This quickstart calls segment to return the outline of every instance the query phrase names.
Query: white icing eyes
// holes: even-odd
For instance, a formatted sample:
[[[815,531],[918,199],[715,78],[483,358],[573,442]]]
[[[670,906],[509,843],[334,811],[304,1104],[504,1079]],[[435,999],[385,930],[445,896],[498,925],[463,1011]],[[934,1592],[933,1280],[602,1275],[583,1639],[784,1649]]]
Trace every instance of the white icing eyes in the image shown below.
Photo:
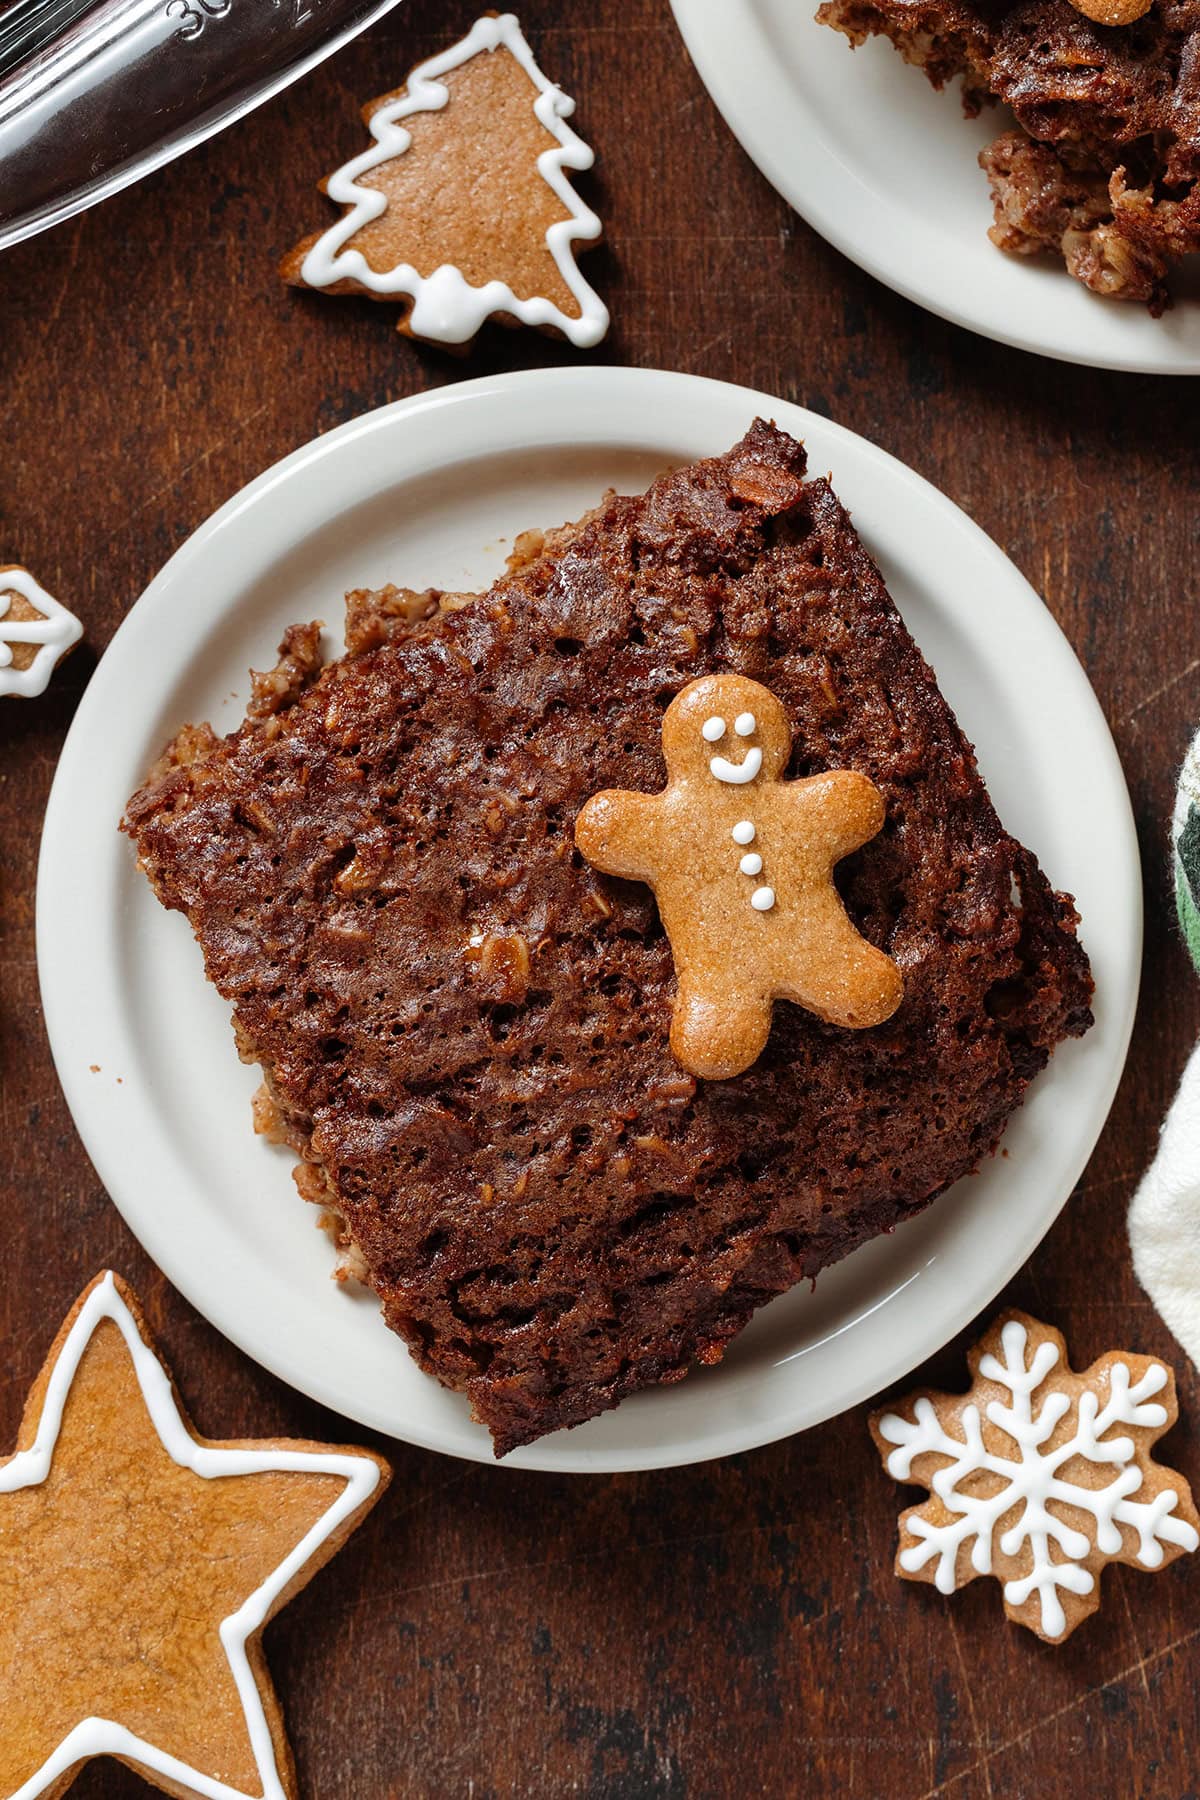
[[[707,743],[718,743],[724,736],[726,731],[726,720],[718,715],[712,715],[701,726],[701,735]],[[757,728],[757,722],[754,713],[746,711],[738,715],[734,722],[734,731],[740,737],[745,738],[751,736]]]
[[[755,824],[749,820],[744,820],[737,823],[733,828],[731,834],[733,841],[740,846],[745,846],[754,841],[756,834]]]
[[[761,855],[755,852],[749,852],[741,858],[739,866],[741,873],[748,876],[756,876],[761,873],[763,866],[763,859]]]
[[[751,905],[756,911],[765,912],[774,907],[775,901],[774,889],[769,886],[761,886],[755,890],[751,897]]]

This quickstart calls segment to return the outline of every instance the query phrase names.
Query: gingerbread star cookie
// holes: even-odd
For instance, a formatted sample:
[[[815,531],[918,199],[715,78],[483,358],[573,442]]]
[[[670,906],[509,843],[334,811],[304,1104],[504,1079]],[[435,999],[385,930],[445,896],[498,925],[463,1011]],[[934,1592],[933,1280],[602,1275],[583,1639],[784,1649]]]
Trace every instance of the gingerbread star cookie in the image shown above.
[[[68,1317],[29,1396],[15,1453],[0,1465],[0,1792],[17,1800],[63,1795],[85,1762],[104,1755],[118,1757],[168,1794],[218,1800],[291,1800],[297,1789],[279,1710],[259,1643],[266,1623],[342,1544],[385,1490],[390,1472],[383,1460],[367,1452],[285,1440],[213,1442],[195,1434],[152,1347],[134,1297],[112,1273],[91,1283]]]
[[[1200,1521],[1184,1478],[1152,1460],[1153,1446],[1178,1418],[1173,1373],[1156,1359],[1110,1351],[1080,1374],[1071,1369],[1060,1333],[1017,1311],[999,1319],[969,1355],[973,1386],[963,1395],[920,1392],[871,1416],[871,1432],[891,1476],[928,1488],[930,1498],[902,1513],[896,1571],[901,1577],[931,1583],[947,1595],[978,1575],[991,1574],[1003,1583],[1005,1613],[1049,1643],[1061,1642],[1100,1605],[1099,1575],[1109,1561],[1155,1570],[1200,1546]]]
[[[875,784],[857,771],[835,770],[792,782],[784,781],[792,734],[782,705],[766,687],[744,677],[726,674],[699,678],[678,693],[665,714],[662,731],[668,786],[656,796],[610,789],[591,797],[578,816],[574,835],[580,851],[598,870],[651,884],[672,949],[678,987],[669,1041],[677,1061],[694,1076],[724,1080],[749,1068],[767,1043],[774,999],[784,997],[836,1025],[862,1030],[887,1020],[900,1003],[904,987],[896,963],[861,936],[849,919],[831,877],[837,862],[877,834],[884,822],[884,802]]]
[[[79,620],[45,591],[28,570],[18,565],[0,566],[0,696],[34,697],[43,693],[55,668],[83,636],[83,627]]]
[[[572,189],[568,173],[591,168],[594,154],[566,124],[575,104],[541,72],[513,14],[483,16],[460,42],[414,69],[404,87],[371,103],[362,112],[374,144],[321,184],[329,197],[347,209],[335,225],[302,243],[280,264],[283,278],[294,285],[402,302],[399,329],[408,335],[451,346],[468,346],[489,316],[562,334],[578,347],[594,347],[608,330],[608,311],[577,268],[574,246],[598,241],[602,223]]]

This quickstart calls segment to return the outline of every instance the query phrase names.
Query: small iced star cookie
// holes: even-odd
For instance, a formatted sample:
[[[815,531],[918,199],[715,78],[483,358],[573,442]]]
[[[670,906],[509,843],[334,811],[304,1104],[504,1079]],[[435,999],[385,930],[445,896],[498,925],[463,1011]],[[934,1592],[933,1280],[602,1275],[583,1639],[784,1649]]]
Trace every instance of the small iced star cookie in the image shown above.
[[[574,246],[599,240],[602,222],[575,194],[568,175],[591,168],[594,153],[566,124],[575,104],[541,72],[513,14],[482,16],[462,41],[412,70],[405,87],[374,101],[362,111],[374,144],[321,184],[329,197],[347,209],[336,225],[304,241],[281,263],[281,275],[292,285],[401,302],[400,331],[452,347],[468,346],[488,317],[549,329],[582,348],[595,346],[608,330],[608,311],[577,268]]]
[[[1099,1575],[1110,1561],[1153,1571],[1200,1546],[1200,1521],[1184,1478],[1152,1460],[1151,1449],[1178,1417],[1173,1373],[1156,1359],[1110,1351],[1080,1374],[1071,1370],[1061,1334],[1016,1311],[998,1319],[968,1357],[973,1383],[965,1395],[918,1392],[870,1417],[871,1432],[889,1475],[929,1489],[929,1498],[901,1514],[896,1573],[950,1593],[979,1575],[991,1574],[1003,1583],[1005,1614],[1051,1644],[1061,1642],[1100,1605]]]
[[[83,627],[79,620],[51,597],[25,568],[18,565],[0,566],[0,696],[35,697],[44,691],[55,668],[83,636]]]
[[[297,1789],[280,1713],[259,1642],[265,1625],[343,1543],[383,1493],[391,1472],[373,1453],[284,1440],[216,1442],[198,1437],[185,1417],[128,1288],[107,1272],[91,1283],[70,1313],[28,1398],[15,1453],[0,1464],[0,1691],[0,1792],[17,1800],[57,1800],[92,1757],[116,1756],[170,1795],[225,1800],[293,1800]]]
[[[678,988],[669,1040],[675,1057],[689,1073],[710,1079],[729,1079],[752,1065],[767,1044],[774,1000],[783,997],[840,1026],[862,1030],[887,1020],[900,1004],[904,988],[897,964],[854,929],[832,880],[834,865],[878,833],[884,822],[884,800],[873,782],[857,771],[835,770],[793,782],[784,781],[792,734],[782,705],[766,687],[744,677],[726,674],[699,678],[680,691],[666,712],[661,733],[669,785],[656,796],[610,789],[591,797],[578,816],[574,835],[581,854],[603,872],[652,885],[673,955]]]

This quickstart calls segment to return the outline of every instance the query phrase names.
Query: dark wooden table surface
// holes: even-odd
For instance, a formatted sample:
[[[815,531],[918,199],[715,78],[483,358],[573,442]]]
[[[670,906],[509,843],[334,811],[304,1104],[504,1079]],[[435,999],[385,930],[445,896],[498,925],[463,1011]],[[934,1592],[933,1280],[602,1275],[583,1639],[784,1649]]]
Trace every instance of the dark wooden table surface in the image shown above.
[[[1160,1577],[1109,1572],[1102,1614],[1058,1650],[1004,1625],[997,1587],[981,1581],[949,1603],[890,1574],[899,1491],[880,1473],[861,1410],[800,1437],[711,1466],[618,1478],[559,1478],[467,1465],[391,1443],[396,1482],[365,1530],[269,1630],[267,1645],[308,1800],[460,1795],[719,1796],[1173,1796],[1200,1791],[1200,1557]],[[86,621],[87,639],[39,701],[0,703],[0,1158],[5,1234],[0,1302],[0,1442],[11,1443],[26,1388],[73,1296],[100,1266],[113,1264],[137,1284],[200,1428],[216,1435],[343,1435],[343,1425],[253,1366],[192,1311],[139,1250],[91,1171],[56,1082],[39,1010],[34,951],[34,877],[41,815],[71,712],[109,636],[159,566],[214,508],[265,467],[321,431],[390,399],[488,370],[564,361],[572,352],[533,333],[490,333],[467,364],[406,344],[369,303],[292,295],[275,280],[275,257],[325,216],[312,183],[365,142],[356,109],[469,24],[470,0],[408,0],[391,18],[278,101],[130,192],[0,258],[0,561],[21,560]],[[1146,873],[1147,941],[1141,1007],[1125,1081],[1090,1168],[1058,1223],[1006,1295],[1061,1326],[1080,1365],[1112,1345],[1164,1353],[1180,1368],[1183,1416],[1167,1458],[1200,1482],[1200,1383],[1132,1279],[1124,1211],[1200,1019],[1200,994],[1172,925],[1164,839],[1174,771],[1200,708],[1196,386],[1067,367],[994,346],[925,314],[876,284],[815,237],[760,178],[725,129],[687,60],[665,0],[526,0],[521,17],[546,68],[579,100],[578,123],[601,156],[589,193],[605,216],[609,243],[589,264],[615,315],[603,359],[729,378],[802,403],[885,446],[960,503],[1031,578],[1083,659],[1117,738],[1137,813]],[[122,1800],[146,1790],[131,1772],[98,1763],[77,1781],[78,1800]],[[960,1377],[965,1333],[927,1371],[952,1385]]]

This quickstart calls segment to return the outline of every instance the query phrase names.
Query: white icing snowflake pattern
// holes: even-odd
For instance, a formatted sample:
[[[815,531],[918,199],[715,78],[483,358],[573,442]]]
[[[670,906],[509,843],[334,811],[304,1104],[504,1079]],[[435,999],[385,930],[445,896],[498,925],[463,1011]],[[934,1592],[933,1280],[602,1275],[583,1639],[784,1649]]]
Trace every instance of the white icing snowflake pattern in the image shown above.
[[[904,1525],[910,1541],[899,1551],[899,1568],[917,1576],[935,1559],[934,1584],[944,1594],[956,1590],[960,1549],[969,1544],[971,1570],[990,1575],[996,1553],[1022,1570],[1004,1581],[1004,1600],[1018,1609],[1036,1595],[1043,1637],[1061,1640],[1083,1612],[1069,1621],[1059,1593],[1090,1597],[1097,1586],[1093,1565],[1118,1557],[1150,1571],[1163,1565],[1167,1547],[1194,1552],[1200,1536],[1188,1519],[1175,1515],[1182,1498],[1174,1487],[1146,1483],[1150,1499],[1133,1499],[1157,1465],[1145,1466],[1147,1442],[1107,1434],[1122,1426],[1160,1435],[1175,1414],[1153,1398],[1169,1385],[1168,1370],[1152,1361],[1135,1381],[1129,1364],[1116,1356],[1107,1363],[1109,1394],[1103,1406],[1094,1387],[1065,1367],[1035,1407],[1034,1397],[1062,1359],[1059,1343],[1041,1338],[1030,1352],[1030,1334],[1022,1320],[1009,1318],[1000,1332],[1002,1359],[989,1352],[980,1359],[977,1376],[1008,1391],[1010,1402],[993,1399],[984,1406],[950,1401],[963,1437],[951,1435],[930,1395],[916,1397],[911,1420],[891,1411],[878,1418],[878,1436],[897,1447],[884,1457],[888,1472],[898,1480],[917,1479],[930,1488],[931,1500],[907,1514]],[[926,1455],[946,1459],[942,1468],[913,1475],[914,1463]],[[1061,1471],[1075,1458],[1091,1466],[1069,1480]],[[1088,1531],[1079,1529],[1052,1506],[1088,1520]]]

